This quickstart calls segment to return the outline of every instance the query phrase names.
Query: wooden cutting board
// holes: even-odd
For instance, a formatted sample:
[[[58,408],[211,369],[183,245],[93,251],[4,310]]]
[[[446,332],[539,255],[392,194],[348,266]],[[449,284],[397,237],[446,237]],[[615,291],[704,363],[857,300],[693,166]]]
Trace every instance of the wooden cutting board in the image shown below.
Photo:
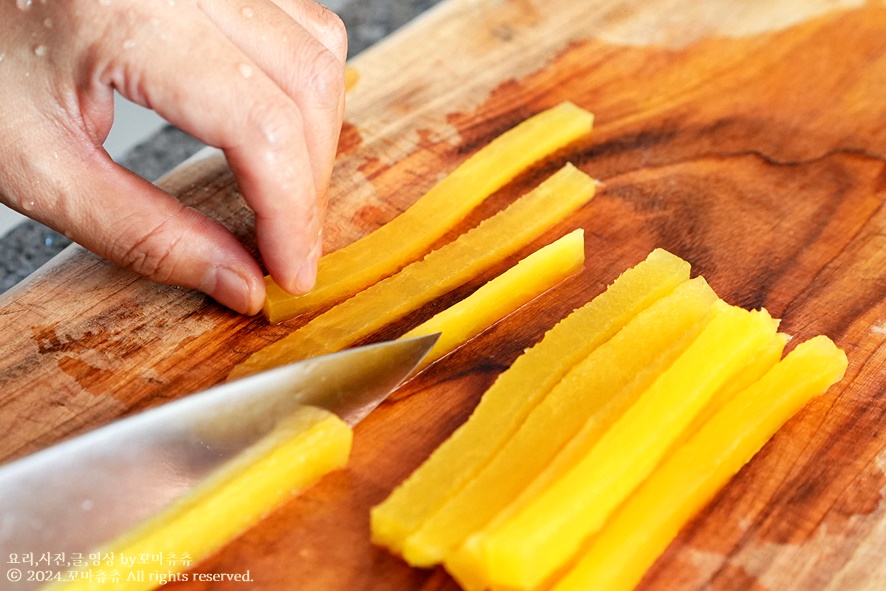
[[[526,117],[568,98],[598,115],[594,135],[501,191],[464,224],[464,228],[496,210],[568,160],[606,183],[604,192],[534,247],[578,226],[586,229],[587,262],[583,272],[428,369],[357,427],[352,464],[271,515],[193,572],[252,574],[250,589],[457,589],[443,571],[414,570],[368,542],[368,511],[465,419],[490,381],[559,319],[597,294],[622,271],[661,246],[688,260],[727,301],[747,307],[765,306],[797,340],[827,333],[851,360],[845,380],[796,416],[681,535],[643,581],[641,589],[845,590],[886,588],[886,215],[886,7],[882,2],[808,0],[683,2],[675,0],[449,0],[352,62],[363,76],[349,101],[325,235],[327,250],[338,248],[389,220],[480,146]],[[279,326],[235,315],[194,292],[154,285],[73,246],[30,280],[0,298],[0,459],[16,458],[134,411],[163,403],[219,382],[236,362],[299,326],[301,319]],[[175,171],[161,184],[188,203],[217,217],[251,246],[251,218],[222,160],[211,153]],[[476,286],[476,282],[372,336],[371,341],[394,337]],[[173,589],[243,589],[244,583],[186,583]]]

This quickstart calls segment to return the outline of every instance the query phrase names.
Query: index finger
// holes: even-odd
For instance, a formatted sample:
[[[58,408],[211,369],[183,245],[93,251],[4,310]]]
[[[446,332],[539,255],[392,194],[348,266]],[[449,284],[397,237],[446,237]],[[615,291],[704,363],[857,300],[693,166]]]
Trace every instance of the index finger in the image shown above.
[[[316,3],[304,0],[291,3],[302,7],[299,20],[270,1],[256,2],[250,5],[247,17],[235,4],[203,2],[199,6],[220,30],[262,69],[298,106],[303,118],[307,148],[310,154],[314,172],[314,181],[322,209],[337,149],[344,108],[344,57],[346,53],[346,35],[340,22],[328,18],[322,22],[317,22]],[[310,26],[302,26],[301,21],[307,22]]]
[[[214,26],[196,6],[186,19],[179,14],[164,25],[170,29],[166,39],[175,39],[176,47],[161,46],[162,39],[151,38],[137,44],[98,77],[106,79],[125,96],[155,110],[169,121],[200,140],[223,150],[248,203],[256,214],[256,238],[267,270],[284,289],[295,292],[307,291],[313,285],[321,220],[317,204],[318,194],[303,115],[297,103],[289,96],[252,60]],[[201,56],[196,59],[181,56]]]

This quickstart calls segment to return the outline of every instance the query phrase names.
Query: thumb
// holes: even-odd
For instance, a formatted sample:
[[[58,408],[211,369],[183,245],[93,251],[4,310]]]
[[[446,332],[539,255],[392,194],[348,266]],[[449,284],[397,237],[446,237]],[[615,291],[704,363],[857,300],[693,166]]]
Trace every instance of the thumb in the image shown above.
[[[91,251],[156,282],[196,289],[205,293],[220,303],[240,313],[255,314],[260,310],[265,291],[262,270],[241,243],[221,224],[194,209],[183,206],[179,201],[148,182],[114,163],[103,150],[97,149],[87,154],[72,151],[56,162],[55,179],[62,179],[54,200],[33,201],[27,214],[58,230]]]

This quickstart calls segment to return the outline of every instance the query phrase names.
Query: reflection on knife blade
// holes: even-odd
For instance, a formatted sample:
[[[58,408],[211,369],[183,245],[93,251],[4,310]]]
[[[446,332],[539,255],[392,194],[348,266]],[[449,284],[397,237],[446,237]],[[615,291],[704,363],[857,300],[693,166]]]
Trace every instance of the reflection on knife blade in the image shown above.
[[[256,461],[285,467],[285,457],[296,458],[315,448],[321,455],[324,436],[332,434],[331,444],[341,452],[343,430],[361,420],[406,378],[436,341],[438,334],[353,349],[297,363],[234,382],[228,383],[113,424],[0,468],[0,556],[33,553],[85,553],[106,544],[150,517],[158,515],[209,478],[250,487],[261,483],[256,474],[243,469]],[[337,460],[327,464],[315,459],[316,469],[333,469]],[[34,588],[25,581],[18,589]],[[306,471],[307,480],[319,477]],[[250,478],[230,478],[239,473]]]

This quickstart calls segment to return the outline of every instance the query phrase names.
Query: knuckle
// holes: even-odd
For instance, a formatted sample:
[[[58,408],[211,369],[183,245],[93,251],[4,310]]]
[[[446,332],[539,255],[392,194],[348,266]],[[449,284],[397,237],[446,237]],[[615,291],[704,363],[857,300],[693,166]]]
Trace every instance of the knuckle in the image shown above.
[[[316,15],[315,21],[318,26],[318,40],[330,50],[342,64],[347,60],[348,43],[348,39],[346,27],[340,16],[330,9],[318,3],[315,3]]]
[[[344,91],[344,65],[328,49],[324,48],[317,53],[316,57],[307,64],[303,82],[309,95],[322,104],[337,104],[340,96]]]
[[[180,240],[179,236],[171,235],[164,227],[164,223],[150,229],[134,242],[127,244],[120,242],[112,250],[112,258],[126,268],[153,281],[161,283],[169,283],[175,275],[175,253]]]
[[[339,15],[330,10],[326,9],[324,12],[325,18],[324,28],[325,44],[342,63],[346,62],[348,50],[348,37],[346,28],[344,23]]]
[[[250,127],[260,133],[259,141],[267,146],[277,148],[286,148],[303,135],[303,126],[297,109],[291,102],[276,98],[255,102],[249,112]]]

